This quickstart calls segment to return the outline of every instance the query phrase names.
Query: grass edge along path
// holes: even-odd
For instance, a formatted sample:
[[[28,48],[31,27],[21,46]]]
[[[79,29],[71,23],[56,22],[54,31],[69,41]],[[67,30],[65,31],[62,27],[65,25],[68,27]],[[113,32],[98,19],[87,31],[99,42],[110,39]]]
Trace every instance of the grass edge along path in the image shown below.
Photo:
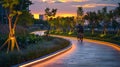
[[[93,39],[95,40],[91,39],[84,38],[84,41],[95,43],[102,45],[105,45],[113,48],[118,51],[120,51],[120,45],[113,43],[100,40],[97,40]],[[52,36],[63,37],[71,37],[73,39],[78,39],[74,36],[65,36],[61,35],[63,36],[59,35],[54,35]]]
[[[1,57],[0,62],[0,66],[5,67],[13,66],[14,65],[29,61],[37,58],[42,57],[49,54],[57,51],[65,48],[69,46],[70,44],[71,43],[67,40],[60,38],[55,38],[55,40],[53,40],[54,45],[58,45],[54,47],[48,47],[48,49],[43,50],[40,52],[38,51],[42,49],[38,48],[37,48],[33,50],[33,47],[29,50],[22,52],[24,53],[15,52],[8,54],[2,54],[0,57]],[[47,47],[46,44],[45,46]],[[51,44],[50,42],[49,44]],[[57,48],[58,47],[60,48]]]
[[[39,58],[37,58],[33,60],[26,62],[13,66],[11,67],[19,67],[17,66],[22,67],[30,67],[32,65],[39,63],[41,63],[55,57],[56,56],[57,56],[71,49],[72,48],[72,44],[70,42],[69,46],[68,46],[64,48],[51,53],[46,55]]]
[[[86,35],[85,37],[84,35],[84,40],[86,40],[92,42],[103,44],[105,45],[108,44],[106,45],[114,48],[118,50],[119,52],[120,50],[120,41],[116,40],[114,40],[107,38],[102,38],[102,39],[98,37],[91,37]],[[63,34],[50,34],[53,35],[60,35],[64,36],[77,37],[76,35]],[[101,42],[102,43],[100,43],[100,42]]]
[[[97,36],[95,35],[93,36],[92,34],[91,37],[89,32],[89,36],[87,32],[87,36],[85,32],[84,38],[87,39],[97,40],[102,41],[113,43],[118,45],[119,47],[120,45],[120,40],[116,39],[110,39],[110,37],[98,37],[98,34]],[[60,34],[50,33],[53,35],[59,35],[66,36],[77,37],[77,35],[75,34]],[[108,33],[108,35],[109,35],[109,34]],[[119,35],[119,37],[120,37],[120,36]]]

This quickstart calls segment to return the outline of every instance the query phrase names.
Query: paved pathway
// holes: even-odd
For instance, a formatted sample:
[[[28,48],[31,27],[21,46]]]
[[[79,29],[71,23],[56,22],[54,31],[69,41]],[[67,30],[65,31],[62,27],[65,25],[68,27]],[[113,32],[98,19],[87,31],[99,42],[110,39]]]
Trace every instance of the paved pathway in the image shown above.
[[[75,38],[66,38],[68,39],[72,42],[73,46],[73,48],[69,50],[70,51],[64,53],[49,60],[42,63],[39,63],[32,66],[30,67],[120,67],[120,51],[116,51],[118,50],[111,48],[113,47],[110,47],[103,45],[89,42],[85,41],[82,43],[78,42]]]

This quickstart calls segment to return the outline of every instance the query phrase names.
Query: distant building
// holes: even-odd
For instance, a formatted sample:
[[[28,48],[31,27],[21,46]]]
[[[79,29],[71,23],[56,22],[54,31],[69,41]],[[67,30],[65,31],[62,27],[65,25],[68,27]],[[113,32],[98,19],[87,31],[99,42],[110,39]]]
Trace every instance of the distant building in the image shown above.
[[[45,15],[41,15],[40,13],[39,18],[41,20],[46,20],[46,19]]]
[[[44,20],[44,15],[39,15],[39,19],[41,20]]]
[[[39,15],[39,19],[42,20],[44,19],[44,16],[43,15]]]

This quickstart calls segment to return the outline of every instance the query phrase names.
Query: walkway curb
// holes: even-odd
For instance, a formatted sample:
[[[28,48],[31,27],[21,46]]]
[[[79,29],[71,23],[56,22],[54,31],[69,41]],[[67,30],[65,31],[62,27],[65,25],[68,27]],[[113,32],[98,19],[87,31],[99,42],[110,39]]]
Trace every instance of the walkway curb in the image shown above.
[[[104,41],[96,40],[84,38],[84,41],[95,43],[97,43],[111,47],[119,51],[120,51],[120,46],[114,43],[112,43]],[[71,36],[63,36],[57,35],[53,35],[51,36],[63,37],[69,37]],[[76,37],[70,37],[72,38],[76,39]]]
[[[11,66],[12,67],[29,67],[30,65],[34,65],[34,64],[43,62],[52,58],[65,52],[71,49],[72,48],[72,44],[69,40],[70,43],[68,47],[62,49],[47,55],[39,58],[37,58],[33,60],[28,61],[23,63]]]
[[[95,40],[89,39],[85,39],[85,41],[92,42],[93,43],[97,43],[111,47],[119,51],[120,51],[120,46],[116,44],[104,41]]]

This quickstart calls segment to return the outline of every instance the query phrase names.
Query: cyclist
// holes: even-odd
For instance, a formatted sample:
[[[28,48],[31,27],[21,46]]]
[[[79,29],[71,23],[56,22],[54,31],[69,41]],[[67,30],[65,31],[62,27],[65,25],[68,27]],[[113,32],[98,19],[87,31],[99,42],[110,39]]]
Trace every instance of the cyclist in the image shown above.
[[[83,40],[83,36],[84,30],[82,25],[80,24],[78,24],[76,28],[77,28],[77,36],[78,42],[80,39],[81,43]]]

